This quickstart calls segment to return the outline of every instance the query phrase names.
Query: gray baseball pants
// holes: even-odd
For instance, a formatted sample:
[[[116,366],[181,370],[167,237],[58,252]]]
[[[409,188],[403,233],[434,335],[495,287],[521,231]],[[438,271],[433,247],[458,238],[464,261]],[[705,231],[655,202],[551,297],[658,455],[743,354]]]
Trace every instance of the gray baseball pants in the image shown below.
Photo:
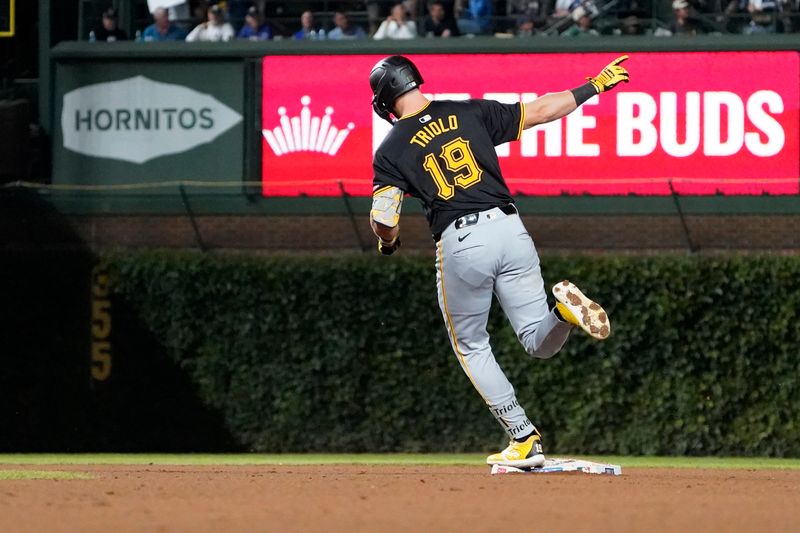
[[[523,347],[533,357],[550,358],[566,343],[572,325],[561,321],[549,310],[537,253],[532,240],[517,214],[507,215],[499,207],[457,220],[444,231],[437,245],[437,283],[439,303],[453,349],[463,369],[493,414],[511,438],[523,437],[532,432],[532,424],[517,400],[514,389],[493,355],[486,327],[493,294],[497,297]]]

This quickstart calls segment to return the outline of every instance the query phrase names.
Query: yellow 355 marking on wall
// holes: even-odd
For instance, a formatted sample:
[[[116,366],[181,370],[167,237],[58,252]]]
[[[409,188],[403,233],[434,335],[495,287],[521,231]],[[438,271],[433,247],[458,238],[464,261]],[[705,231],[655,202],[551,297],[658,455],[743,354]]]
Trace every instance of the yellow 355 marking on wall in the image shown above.
[[[435,156],[431,153],[426,155],[423,166],[431,175],[438,188],[438,196],[446,200],[452,198],[455,193],[455,186],[465,189],[480,181],[483,170],[479,167],[467,140],[459,137],[444,145],[439,156],[443,159],[448,170],[455,173],[452,184],[448,181]]]
[[[0,25],[0,37],[13,37],[15,32],[15,0],[0,0],[0,6],[4,9],[0,13],[0,22],[4,19],[8,20],[7,24]]]
[[[111,376],[112,359],[110,338],[112,323],[109,283],[109,276],[105,265],[99,264],[93,268],[91,278],[91,324],[90,328],[91,334],[91,376],[94,381],[105,381]]]

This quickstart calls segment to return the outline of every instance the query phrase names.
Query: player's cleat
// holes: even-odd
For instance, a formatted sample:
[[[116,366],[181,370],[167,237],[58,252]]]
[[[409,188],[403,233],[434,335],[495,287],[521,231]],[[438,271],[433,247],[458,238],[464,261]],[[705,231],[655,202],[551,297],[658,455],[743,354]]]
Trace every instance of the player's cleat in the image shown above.
[[[606,312],[600,305],[587,297],[571,282],[565,280],[553,286],[552,291],[557,301],[556,306],[562,317],[568,322],[583,329],[589,335],[599,340],[604,340],[610,335],[611,329],[610,321]]]
[[[529,438],[522,442],[512,440],[506,449],[498,453],[488,456],[486,460],[487,464],[494,465],[511,466],[521,468],[531,468],[543,466],[545,461],[540,437],[535,431]]]

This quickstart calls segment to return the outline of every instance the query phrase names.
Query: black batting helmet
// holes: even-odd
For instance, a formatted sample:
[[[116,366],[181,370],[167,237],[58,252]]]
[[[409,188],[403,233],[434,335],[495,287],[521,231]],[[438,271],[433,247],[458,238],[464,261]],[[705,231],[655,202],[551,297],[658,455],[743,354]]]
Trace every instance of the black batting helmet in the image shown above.
[[[408,59],[402,56],[394,55],[380,60],[373,68],[370,75],[370,83],[373,94],[372,106],[375,112],[383,119],[392,122],[390,115],[393,111],[393,104],[400,96],[420,86],[424,81],[417,67]]]

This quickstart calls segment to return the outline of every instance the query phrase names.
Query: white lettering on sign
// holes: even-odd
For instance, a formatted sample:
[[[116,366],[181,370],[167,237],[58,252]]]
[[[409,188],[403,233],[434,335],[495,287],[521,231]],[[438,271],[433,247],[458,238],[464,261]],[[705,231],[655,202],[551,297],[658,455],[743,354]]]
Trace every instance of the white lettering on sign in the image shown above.
[[[618,95],[617,102],[617,154],[621,156],[646,156],[654,151],[658,142],[658,133],[653,122],[657,113],[657,105],[651,94],[640,92],[628,92]]]
[[[696,152],[700,142],[700,92],[690,92],[686,93],[685,112],[685,128],[681,136],[685,139],[683,143],[678,142],[678,128],[677,124],[678,114],[678,94],[673,92],[665,92],[660,94],[660,125],[659,123],[661,145],[666,153],[674,157],[686,157]]]
[[[768,90],[759,90],[750,95],[745,103],[739,95],[726,91],[711,91],[703,93],[689,91],[685,95],[685,127],[683,144],[678,142],[678,94],[673,92],[660,92],[658,102],[649,93],[633,92],[622,92],[617,95],[617,154],[621,156],[646,156],[653,152],[658,145],[668,154],[674,157],[687,157],[699,151],[702,133],[702,152],[704,156],[718,157],[734,155],[745,149],[755,156],[764,157],[774,156],[782,150],[785,144],[785,131],[773,115],[781,114],[784,110],[783,100],[778,93]],[[746,118],[757,131],[747,131]],[[657,114],[659,118],[658,129],[655,124]]]
[[[778,93],[768,90],[761,90],[756,92],[748,99],[746,107],[747,116],[759,132],[745,132],[745,144],[748,150],[756,156],[769,157],[778,154],[785,145],[785,133],[779,122],[764,110],[765,105],[770,113],[779,114],[784,111],[784,102]],[[761,133],[766,137],[766,142],[761,142]]]
[[[704,155],[711,156],[726,156],[735,154],[740,150],[744,142],[744,106],[740,98],[734,93],[723,91],[704,92],[703,99],[703,116],[704,124],[703,133]],[[722,135],[722,111],[724,107],[727,111],[727,138],[723,140]]]
[[[725,91],[689,92],[682,94],[674,92],[649,93],[641,92],[620,92],[616,94],[616,152],[618,156],[643,157],[651,154],[660,146],[668,156],[684,158],[701,152],[705,156],[730,156],[745,150],[756,156],[769,157],[778,154],[785,146],[786,135],[783,127],[774,116],[784,112],[784,103],[780,94],[770,90],[759,90],[751,94],[745,101],[737,94]],[[591,107],[599,104],[600,95],[593,97],[564,118],[524,130],[518,147],[521,157],[562,157],[599,157],[602,149],[611,146],[585,142],[585,132],[598,128],[597,117],[590,113]],[[531,102],[539,96],[535,93],[485,93],[482,97],[504,103]],[[373,154],[392,126],[373,114]],[[425,94],[432,100],[449,99],[465,100],[471,97],[466,93]],[[510,157],[514,143],[506,143],[495,148],[499,157]]]
[[[63,147],[85,155],[121,160],[140,164],[160,156],[184,152],[203,144],[209,143],[241,121],[242,116],[211,96],[180,85],[157,82],[142,76],[138,76],[118,81],[94,84],[76,89],[64,95],[61,119]]]

